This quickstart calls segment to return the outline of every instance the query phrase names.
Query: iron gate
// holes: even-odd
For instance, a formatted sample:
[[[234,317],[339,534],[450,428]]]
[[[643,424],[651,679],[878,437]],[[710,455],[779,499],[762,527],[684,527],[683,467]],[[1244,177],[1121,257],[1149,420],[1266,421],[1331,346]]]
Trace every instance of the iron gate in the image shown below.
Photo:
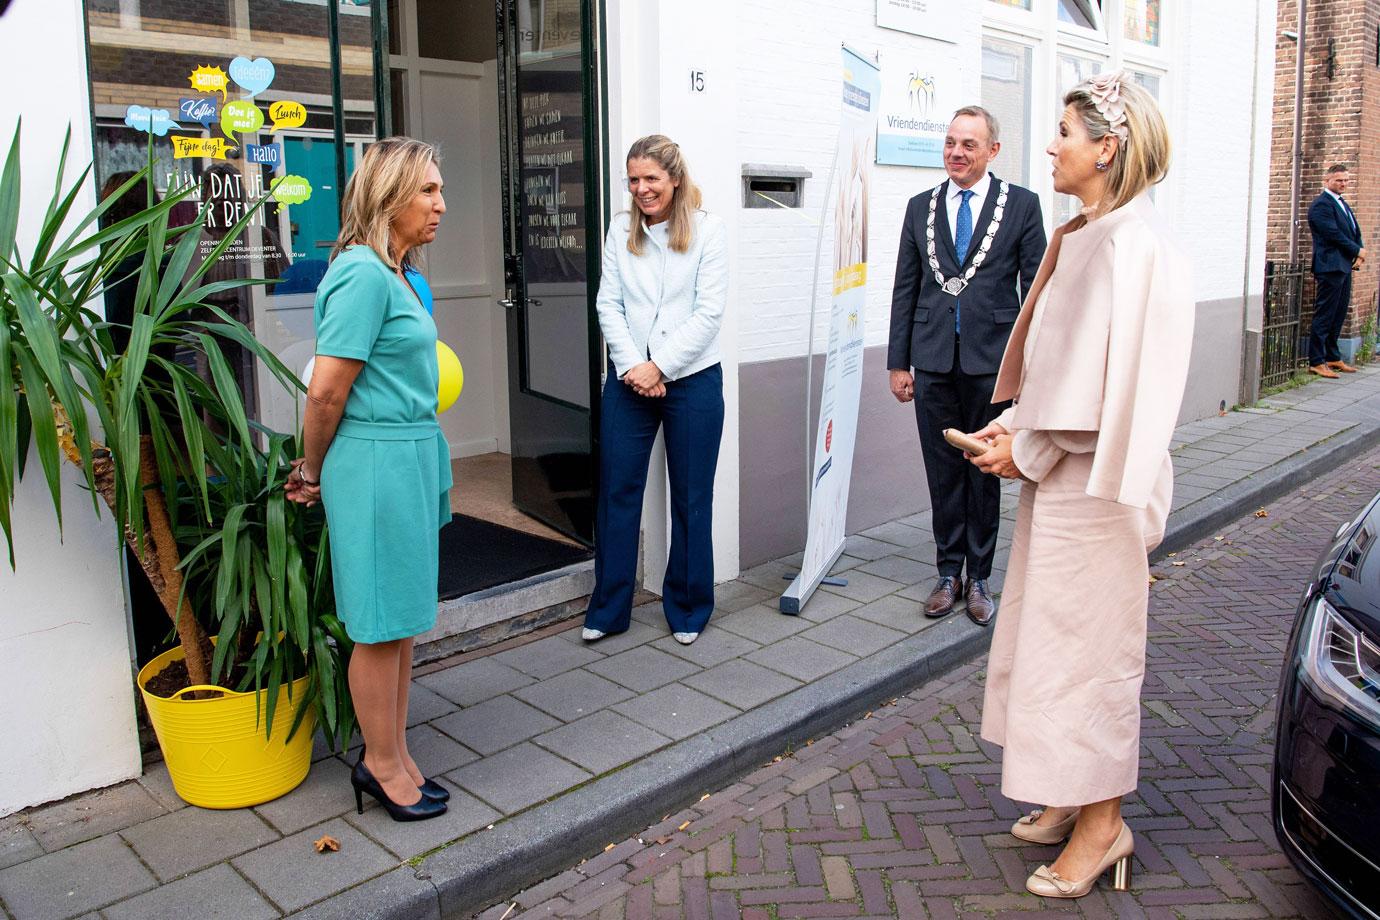
[[[1264,390],[1287,383],[1306,366],[1306,341],[1312,310],[1304,308],[1307,274],[1304,263],[1267,262],[1264,292],[1264,310],[1261,345],[1260,388]]]

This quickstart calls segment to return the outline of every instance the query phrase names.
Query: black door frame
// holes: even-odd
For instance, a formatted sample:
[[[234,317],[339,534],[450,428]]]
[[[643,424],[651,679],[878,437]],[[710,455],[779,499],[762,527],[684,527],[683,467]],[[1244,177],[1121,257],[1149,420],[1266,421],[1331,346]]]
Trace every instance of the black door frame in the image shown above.
[[[588,377],[590,404],[588,410],[535,390],[525,393],[574,411],[588,412],[592,501],[597,496],[600,449],[600,408],[605,350],[595,308],[602,260],[602,243],[610,215],[608,201],[609,170],[605,155],[608,143],[608,90],[602,50],[606,47],[606,13],[603,0],[581,0],[582,117],[584,126],[586,242],[585,266],[587,282],[586,311],[589,348]],[[497,31],[500,158],[504,244],[504,300],[514,299],[514,291],[523,297],[520,230],[509,191],[511,162],[521,162],[521,135],[509,97],[517,88],[517,49],[509,47],[508,36],[517,32],[517,0],[494,0]],[[390,84],[389,43],[390,26],[385,0],[373,0],[371,7],[377,137],[387,137],[393,133]],[[509,335],[522,335],[528,311],[517,308],[517,329],[509,322]],[[335,36],[337,16],[333,0],[327,0],[331,34]],[[338,51],[332,54],[333,84],[339,81]],[[518,143],[517,158],[512,158],[510,144]],[[514,407],[510,398],[509,411],[511,430]],[[341,97],[337,88],[333,95],[338,108]],[[525,368],[519,368],[520,380],[527,380]],[[335,121],[339,130],[343,124],[339,112]],[[343,189],[346,176],[337,176]],[[337,170],[343,173],[343,154]],[[531,515],[551,525],[539,515]]]

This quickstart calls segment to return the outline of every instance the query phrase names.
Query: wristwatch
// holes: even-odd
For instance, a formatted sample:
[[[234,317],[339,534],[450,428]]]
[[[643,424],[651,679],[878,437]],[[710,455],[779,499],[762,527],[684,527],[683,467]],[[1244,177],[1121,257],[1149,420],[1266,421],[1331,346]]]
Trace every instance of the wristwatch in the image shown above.
[[[300,482],[308,486],[314,487],[319,486],[320,482],[319,480],[311,480],[306,477],[304,471],[304,464],[296,467],[296,473]]]

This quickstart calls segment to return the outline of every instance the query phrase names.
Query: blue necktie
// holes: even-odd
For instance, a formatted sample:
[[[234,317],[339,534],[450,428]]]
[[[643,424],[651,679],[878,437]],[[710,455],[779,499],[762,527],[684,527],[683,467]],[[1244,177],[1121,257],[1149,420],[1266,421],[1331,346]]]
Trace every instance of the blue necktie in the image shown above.
[[[969,202],[971,198],[975,193],[971,190],[962,190],[960,194],[962,199],[956,216],[955,239],[955,246],[960,268],[966,259],[967,254],[972,238],[972,215]],[[960,333],[961,329],[959,304],[956,303],[956,308],[955,312],[956,334]]]
[[[1338,195],[1337,197],[1342,206],[1342,209],[1348,218],[1354,232],[1358,232],[1358,227],[1353,214],[1342,196]]]

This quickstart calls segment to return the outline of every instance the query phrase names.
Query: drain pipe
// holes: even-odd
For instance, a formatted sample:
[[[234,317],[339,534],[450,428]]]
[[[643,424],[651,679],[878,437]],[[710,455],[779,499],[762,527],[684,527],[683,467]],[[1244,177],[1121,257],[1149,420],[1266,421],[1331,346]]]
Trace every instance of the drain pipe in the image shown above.
[[[1303,153],[1303,123],[1302,112],[1305,71],[1307,0],[1298,0],[1298,13],[1296,63],[1296,80],[1294,104],[1293,146],[1288,261],[1292,265],[1297,263],[1299,246],[1299,223],[1302,157]]]
[[[1246,184],[1245,254],[1244,258],[1241,312],[1241,340],[1238,397],[1243,404],[1250,405],[1257,401],[1259,390],[1260,342],[1252,340],[1250,297],[1252,277],[1252,242],[1255,213],[1254,184],[1256,180],[1261,40],[1260,32],[1261,12],[1257,4],[1253,30],[1254,44],[1252,84],[1250,112],[1250,148]]]

